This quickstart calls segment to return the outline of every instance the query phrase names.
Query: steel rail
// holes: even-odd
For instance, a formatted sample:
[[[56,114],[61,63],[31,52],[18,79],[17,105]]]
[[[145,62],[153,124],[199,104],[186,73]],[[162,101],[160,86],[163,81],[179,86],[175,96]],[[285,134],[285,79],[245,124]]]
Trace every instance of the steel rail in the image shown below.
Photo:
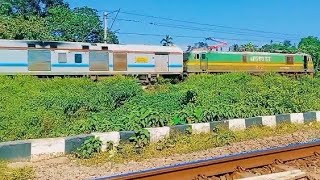
[[[287,146],[276,148],[249,152],[232,155],[187,163],[159,168],[119,175],[114,176],[97,178],[96,180],[102,180],[106,179],[115,180],[127,180],[131,179],[152,180],[188,180],[194,179],[199,175],[203,175],[207,177],[229,173],[236,171],[239,167],[247,169],[250,168],[254,168],[268,165],[274,163],[277,159],[277,161],[284,162],[320,154],[320,140],[304,143],[292,144]]]

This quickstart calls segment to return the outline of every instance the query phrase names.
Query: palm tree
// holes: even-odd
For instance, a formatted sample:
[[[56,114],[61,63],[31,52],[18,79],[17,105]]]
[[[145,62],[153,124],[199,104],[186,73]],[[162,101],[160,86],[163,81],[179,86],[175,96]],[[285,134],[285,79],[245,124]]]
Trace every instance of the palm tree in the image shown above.
[[[166,37],[162,39],[160,43],[162,43],[163,46],[172,46],[173,44],[172,40],[174,39],[168,35],[166,35]]]
[[[240,48],[238,44],[235,44],[231,46],[230,49],[231,50],[234,52],[239,52],[240,50]]]

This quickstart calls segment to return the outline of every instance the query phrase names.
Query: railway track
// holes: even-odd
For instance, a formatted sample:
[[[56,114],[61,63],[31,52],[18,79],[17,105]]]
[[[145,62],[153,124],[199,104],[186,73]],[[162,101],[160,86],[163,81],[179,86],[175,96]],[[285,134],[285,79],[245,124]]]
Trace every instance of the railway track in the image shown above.
[[[115,180],[131,179],[152,180],[171,180],[175,179],[180,180],[202,180],[209,179],[216,180],[220,179],[225,180],[242,179],[246,180],[267,179],[320,179],[320,176],[313,174],[310,170],[306,171],[300,170],[302,166],[292,166],[296,164],[302,164],[307,167],[314,165],[314,168],[320,167],[316,162],[320,157],[320,140],[310,142],[290,145],[289,146],[250,152],[203,160],[195,161],[193,162],[159,168],[119,175],[114,176],[97,178],[96,180],[102,180],[106,179]]]

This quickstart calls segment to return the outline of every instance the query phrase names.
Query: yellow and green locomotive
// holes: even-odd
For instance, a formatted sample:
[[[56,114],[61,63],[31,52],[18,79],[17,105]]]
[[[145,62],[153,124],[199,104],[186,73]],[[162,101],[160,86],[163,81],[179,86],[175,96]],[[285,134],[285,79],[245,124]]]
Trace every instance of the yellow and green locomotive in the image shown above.
[[[270,72],[301,74],[299,73],[309,74],[313,74],[314,72],[313,62],[311,56],[307,54],[291,54],[277,53],[255,52],[223,52],[200,50],[193,50],[195,51],[188,52],[184,54],[184,70],[188,73],[192,73],[209,72],[213,73],[224,72],[248,72],[253,73]]]

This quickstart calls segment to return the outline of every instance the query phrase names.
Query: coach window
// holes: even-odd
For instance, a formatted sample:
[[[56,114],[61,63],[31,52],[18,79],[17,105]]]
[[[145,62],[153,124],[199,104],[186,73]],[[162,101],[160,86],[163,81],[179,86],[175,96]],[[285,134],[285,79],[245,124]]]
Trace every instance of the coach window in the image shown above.
[[[89,48],[89,46],[85,45],[83,45],[82,48],[84,50],[88,50]]]
[[[61,63],[67,63],[67,54],[65,53],[58,53],[58,62]]]
[[[28,48],[36,48],[36,45],[34,44],[28,44]]]
[[[200,55],[198,54],[196,54],[196,58],[194,59],[200,59]]]
[[[206,54],[202,54],[201,57],[202,55],[201,59],[204,59],[202,60],[206,59]]]
[[[75,63],[82,63],[82,54],[75,54]]]
[[[53,49],[57,49],[57,45],[50,45],[50,48]]]

